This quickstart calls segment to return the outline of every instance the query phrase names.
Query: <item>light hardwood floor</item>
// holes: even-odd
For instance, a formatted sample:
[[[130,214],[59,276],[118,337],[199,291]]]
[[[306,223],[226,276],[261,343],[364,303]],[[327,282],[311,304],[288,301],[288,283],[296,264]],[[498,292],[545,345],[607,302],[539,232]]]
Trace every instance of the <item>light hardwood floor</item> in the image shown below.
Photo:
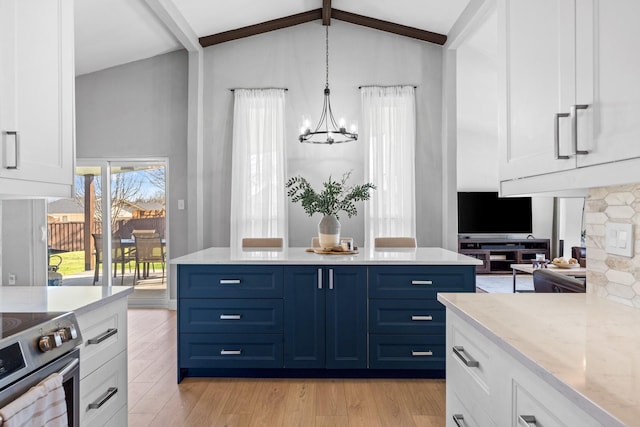
[[[445,380],[401,379],[276,379],[188,378],[177,385],[176,338],[176,312],[156,309],[130,309],[128,313],[129,343],[129,395],[128,406],[130,427],[158,426],[262,426],[268,427],[287,426],[321,427],[332,426],[400,427],[432,427],[445,425]]]

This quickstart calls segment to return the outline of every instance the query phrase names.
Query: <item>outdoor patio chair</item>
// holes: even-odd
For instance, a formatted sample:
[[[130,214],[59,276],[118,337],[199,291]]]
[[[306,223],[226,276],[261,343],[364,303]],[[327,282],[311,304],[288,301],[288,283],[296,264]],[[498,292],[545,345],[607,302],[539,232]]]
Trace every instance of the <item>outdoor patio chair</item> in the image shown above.
[[[113,277],[117,278],[118,264],[120,264],[122,273],[121,280],[121,286],[124,280],[125,265],[130,264],[131,261],[135,261],[135,250],[131,247],[127,247],[122,245],[120,237],[117,236],[113,236],[112,241],[112,253]],[[92,234],[94,242],[94,262],[95,264],[93,286],[97,283],[99,276],[99,269],[103,262],[103,239],[102,234]]]
[[[165,249],[161,238],[156,235],[147,235],[141,234],[136,236],[135,241],[135,255],[136,261],[135,276],[138,280],[142,278],[145,279],[149,277],[149,272],[150,266],[156,263],[160,263],[162,267],[162,280],[164,283],[165,269]],[[141,275],[140,268],[142,264],[142,273]]]

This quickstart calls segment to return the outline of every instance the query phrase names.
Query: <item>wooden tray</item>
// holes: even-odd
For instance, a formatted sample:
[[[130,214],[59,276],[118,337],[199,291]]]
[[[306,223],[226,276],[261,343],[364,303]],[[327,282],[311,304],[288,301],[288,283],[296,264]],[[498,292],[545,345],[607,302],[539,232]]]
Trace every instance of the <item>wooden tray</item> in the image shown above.
[[[556,267],[561,268],[568,269],[575,268],[579,268],[581,264],[577,263],[573,264],[565,263],[556,263],[552,262],[551,264]]]
[[[305,250],[308,252],[313,252],[317,254],[332,255],[350,255],[357,254],[359,253],[357,249],[356,249],[349,251],[328,249],[316,248],[309,248]]]

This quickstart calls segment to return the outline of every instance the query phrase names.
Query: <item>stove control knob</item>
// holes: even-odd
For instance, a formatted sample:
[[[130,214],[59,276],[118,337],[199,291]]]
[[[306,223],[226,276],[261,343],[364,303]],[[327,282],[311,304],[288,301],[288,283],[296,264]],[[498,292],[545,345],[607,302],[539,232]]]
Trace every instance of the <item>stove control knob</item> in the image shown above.
[[[70,336],[70,339],[77,339],[78,335],[76,328],[74,325],[70,325],[69,327],[65,328],[67,331],[68,336]]]
[[[49,351],[61,346],[63,342],[61,335],[57,331],[51,334],[43,336],[39,339],[38,344],[39,349],[43,352]]]
[[[74,325],[70,325],[69,327],[62,328],[57,331],[57,334],[61,336],[62,342],[66,342],[77,338],[77,331]]]
[[[49,336],[43,336],[39,339],[38,344],[38,346],[41,351],[44,352],[50,351],[52,348],[51,342]]]

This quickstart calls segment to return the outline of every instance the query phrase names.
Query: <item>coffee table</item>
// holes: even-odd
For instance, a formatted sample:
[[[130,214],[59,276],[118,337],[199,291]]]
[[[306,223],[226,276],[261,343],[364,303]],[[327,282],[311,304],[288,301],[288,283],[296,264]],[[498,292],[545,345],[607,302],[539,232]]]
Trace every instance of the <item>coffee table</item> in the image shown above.
[[[586,277],[587,269],[583,267],[573,268],[560,268],[553,265],[549,264],[546,268],[555,272],[566,275],[570,276],[583,278]],[[511,264],[510,267],[512,268],[513,276],[513,292],[516,293],[516,276],[517,272],[522,272],[531,274],[538,268],[534,268],[532,264]]]

